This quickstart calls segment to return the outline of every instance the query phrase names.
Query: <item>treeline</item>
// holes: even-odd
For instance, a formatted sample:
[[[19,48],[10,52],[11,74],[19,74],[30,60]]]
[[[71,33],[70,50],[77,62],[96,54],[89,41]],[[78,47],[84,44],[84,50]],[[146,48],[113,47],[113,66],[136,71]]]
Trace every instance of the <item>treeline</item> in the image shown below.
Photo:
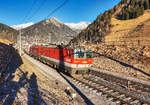
[[[123,20],[133,19],[139,17],[139,16],[143,15],[144,11],[145,10],[150,9],[150,0],[129,0],[131,1],[127,0],[122,0],[121,3],[122,5],[126,5],[122,10],[121,14],[119,14],[119,18]]]

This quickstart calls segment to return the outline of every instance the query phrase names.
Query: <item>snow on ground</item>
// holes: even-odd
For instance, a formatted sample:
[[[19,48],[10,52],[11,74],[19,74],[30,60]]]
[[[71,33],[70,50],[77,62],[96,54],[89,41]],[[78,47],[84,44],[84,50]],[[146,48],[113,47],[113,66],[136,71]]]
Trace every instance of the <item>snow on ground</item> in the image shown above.
[[[87,28],[87,26],[91,23],[87,22],[82,22],[78,23],[64,23],[72,29],[75,30],[82,30],[86,28]]]

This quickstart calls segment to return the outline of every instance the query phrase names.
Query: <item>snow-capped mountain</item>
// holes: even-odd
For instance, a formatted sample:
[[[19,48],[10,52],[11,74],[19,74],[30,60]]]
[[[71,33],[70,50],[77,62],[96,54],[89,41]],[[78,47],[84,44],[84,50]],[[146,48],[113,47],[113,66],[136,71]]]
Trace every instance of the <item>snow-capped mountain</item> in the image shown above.
[[[72,29],[76,31],[78,30],[82,30],[86,28],[87,28],[87,26],[91,23],[87,22],[82,22],[78,23],[64,23]]]
[[[33,22],[31,22],[24,24],[16,25],[10,26],[13,28],[17,30],[23,29],[30,26],[34,24]]]
[[[76,35],[78,34],[62,22],[59,20],[53,17],[52,18],[46,19],[34,24],[33,25],[26,28],[22,29],[22,36],[25,36],[26,41],[29,43],[38,43],[36,42],[42,43],[46,43],[61,44],[61,43],[65,44],[69,43],[72,38]],[[35,37],[36,35],[36,39]]]
[[[50,21],[54,21],[52,22],[56,24],[54,25],[57,25],[57,23],[64,24],[66,25],[73,30],[77,32],[79,32],[84,29],[88,27],[87,26],[91,23],[90,22],[86,22],[72,23],[64,23],[54,17],[53,17],[49,19],[47,19],[47,23],[50,19]],[[13,28],[17,30],[23,29],[28,27],[34,24],[33,22],[29,22],[29,23],[22,24],[10,26]]]

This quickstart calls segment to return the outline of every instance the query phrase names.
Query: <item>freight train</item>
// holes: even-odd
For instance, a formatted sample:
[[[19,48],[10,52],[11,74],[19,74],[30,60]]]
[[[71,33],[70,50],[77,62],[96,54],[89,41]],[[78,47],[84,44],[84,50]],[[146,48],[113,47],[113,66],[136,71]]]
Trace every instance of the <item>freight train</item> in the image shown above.
[[[29,54],[33,57],[49,65],[54,68],[58,69],[71,75],[72,76],[76,76],[81,74],[85,74],[89,72],[89,68],[90,68],[93,62],[92,54],[93,53],[89,51],[82,47],[70,48],[63,48],[59,46],[60,47],[53,47],[41,46],[37,46],[33,45],[35,46],[31,46],[29,50]]]

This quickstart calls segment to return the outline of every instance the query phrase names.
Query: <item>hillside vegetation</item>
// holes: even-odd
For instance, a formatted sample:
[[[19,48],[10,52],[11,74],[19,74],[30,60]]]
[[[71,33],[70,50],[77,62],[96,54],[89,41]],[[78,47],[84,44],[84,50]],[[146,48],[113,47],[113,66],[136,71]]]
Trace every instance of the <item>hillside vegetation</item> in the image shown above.
[[[148,11],[145,11],[144,15],[139,17],[135,19],[127,20],[119,20],[115,18],[113,18],[112,17],[111,24],[113,27],[112,26],[111,31],[105,38],[105,43],[114,44],[112,43],[117,44],[126,44],[124,43],[131,44],[135,44],[135,45],[139,43],[139,44],[146,45],[146,44],[150,45],[149,43],[150,39],[149,31],[150,27],[150,10],[146,10]]]
[[[121,2],[122,6],[123,4],[124,6],[121,11],[118,15],[118,18],[124,20],[133,19],[138,17],[142,15],[143,15],[145,9],[146,10],[150,8],[150,0],[122,0]]]

